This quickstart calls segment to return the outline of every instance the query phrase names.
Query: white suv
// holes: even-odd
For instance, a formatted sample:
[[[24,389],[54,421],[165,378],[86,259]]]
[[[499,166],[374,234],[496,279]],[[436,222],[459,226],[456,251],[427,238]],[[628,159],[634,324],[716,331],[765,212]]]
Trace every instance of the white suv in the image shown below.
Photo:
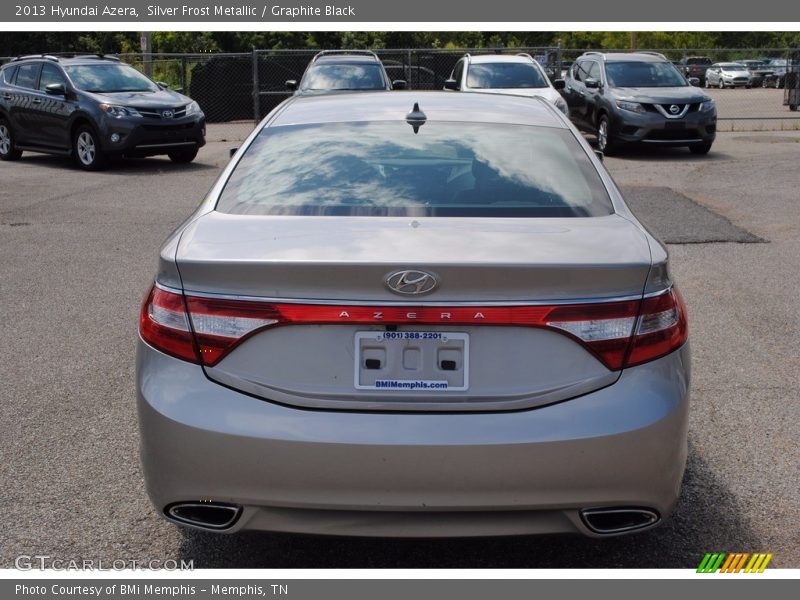
[[[525,96],[539,96],[553,103],[558,109],[567,115],[567,105],[558,90],[564,88],[564,80],[558,79],[552,84],[541,65],[529,55],[521,53],[514,55],[483,55],[473,56],[467,53],[457,62],[449,78],[445,83],[445,90],[466,92],[497,93]]]

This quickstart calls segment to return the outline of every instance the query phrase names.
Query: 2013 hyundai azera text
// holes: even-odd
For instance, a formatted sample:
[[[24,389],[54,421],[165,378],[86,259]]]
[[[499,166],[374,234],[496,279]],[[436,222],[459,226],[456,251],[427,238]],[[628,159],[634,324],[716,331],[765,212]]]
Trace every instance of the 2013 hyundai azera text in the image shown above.
[[[241,147],[197,211],[162,245],[157,278],[141,309],[137,370],[142,459],[148,492],[159,513],[174,522],[211,531],[261,530],[378,536],[449,536],[579,532],[593,537],[651,528],[669,515],[678,496],[685,464],[689,374],[686,309],[670,278],[666,249],[635,219],[591,147],[555,107],[538,98],[435,92],[387,92],[292,98],[274,110]]]

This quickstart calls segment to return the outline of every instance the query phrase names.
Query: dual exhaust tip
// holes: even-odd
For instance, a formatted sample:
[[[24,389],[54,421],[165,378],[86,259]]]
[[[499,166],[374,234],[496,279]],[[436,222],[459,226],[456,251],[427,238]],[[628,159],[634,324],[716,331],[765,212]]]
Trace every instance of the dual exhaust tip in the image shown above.
[[[218,531],[228,529],[233,526],[241,515],[242,507],[238,505],[216,502],[197,501],[199,502],[182,502],[171,504],[164,509],[165,516],[172,521],[197,527]]]
[[[581,511],[582,520],[588,529],[594,533],[602,535],[609,535],[620,534],[651,527],[657,524],[660,520],[659,514],[654,510],[646,508],[614,507],[605,508],[585,509]]]

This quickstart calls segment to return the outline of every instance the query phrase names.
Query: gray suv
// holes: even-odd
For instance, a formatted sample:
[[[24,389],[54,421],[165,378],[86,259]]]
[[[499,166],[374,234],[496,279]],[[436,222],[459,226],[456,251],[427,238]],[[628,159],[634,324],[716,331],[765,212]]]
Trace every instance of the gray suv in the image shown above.
[[[564,95],[568,105],[569,117],[578,128],[596,135],[599,149],[607,154],[614,151],[621,143],[634,142],[670,146],[687,146],[694,154],[707,154],[715,138],[717,115],[714,101],[701,90],[695,87],[662,55],[648,52],[630,53],[608,53],[588,52],[577,59],[566,75]]]
[[[99,170],[107,164],[108,159],[118,156],[141,157],[167,154],[173,162],[190,163],[205,143],[205,117],[198,104],[187,97],[151,80],[129,65],[113,57],[90,55],[63,58],[47,55],[19,57],[4,66],[0,72],[0,160],[16,160],[27,150],[72,157],[83,170]]]

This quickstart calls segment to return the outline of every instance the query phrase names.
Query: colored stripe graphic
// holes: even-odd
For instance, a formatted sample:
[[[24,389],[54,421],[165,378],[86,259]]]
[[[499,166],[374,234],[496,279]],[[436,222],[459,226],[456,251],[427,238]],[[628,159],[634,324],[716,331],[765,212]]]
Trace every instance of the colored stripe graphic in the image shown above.
[[[698,573],[712,573],[716,572],[725,573],[740,573],[744,569],[743,573],[763,573],[773,556],[771,553],[756,553],[752,554],[746,553],[706,553],[696,571]]]

